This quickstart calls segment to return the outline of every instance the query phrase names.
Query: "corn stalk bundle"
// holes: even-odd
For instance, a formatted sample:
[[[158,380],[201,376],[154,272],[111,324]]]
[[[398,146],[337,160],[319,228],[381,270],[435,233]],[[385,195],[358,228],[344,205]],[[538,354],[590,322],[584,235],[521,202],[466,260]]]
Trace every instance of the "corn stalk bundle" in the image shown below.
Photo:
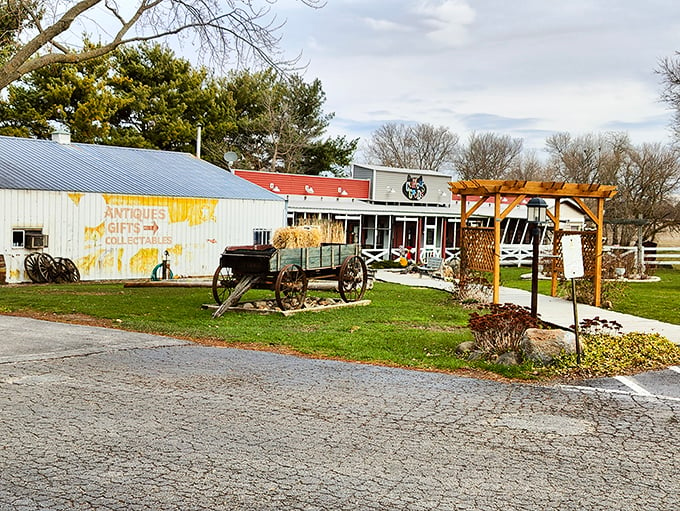
[[[304,220],[306,227],[313,227],[319,229],[321,233],[321,242],[326,243],[345,243],[346,238],[344,226],[342,222],[334,221],[322,218],[309,218]]]

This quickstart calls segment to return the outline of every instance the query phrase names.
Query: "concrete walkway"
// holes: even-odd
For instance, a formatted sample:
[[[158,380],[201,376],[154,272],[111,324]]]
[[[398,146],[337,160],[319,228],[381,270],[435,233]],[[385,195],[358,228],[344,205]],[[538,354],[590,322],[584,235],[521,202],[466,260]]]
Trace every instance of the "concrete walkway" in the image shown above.
[[[578,317],[580,321],[597,317],[611,321],[616,321],[621,324],[623,332],[633,332],[658,333],[675,343],[680,345],[680,325],[676,325],[616,312],[588,305],[578,304]],[[557,326],[570,329],[574,322],[573,307],[572,302],[559,298],[538,294],[538,313],[541,319]],[[375,277],[377,280],[418,287],[428,287],[452,292],[452,283],[418,274],[405,274],[398,272],[386,270],[378,270]],[[530,307],[531,299],[531,292],[512,288],[500,287],[500,303],[512,303],[523,306]]]

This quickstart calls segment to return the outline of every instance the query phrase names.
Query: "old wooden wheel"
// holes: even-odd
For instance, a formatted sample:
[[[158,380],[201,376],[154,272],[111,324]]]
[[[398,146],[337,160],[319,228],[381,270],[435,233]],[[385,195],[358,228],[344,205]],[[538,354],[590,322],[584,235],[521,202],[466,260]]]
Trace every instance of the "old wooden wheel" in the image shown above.
[[[38,260],[41,254],[37,252],[35,252],[26,256],[24,262],[24,266],[25,272],[32,281],[38,283],[42,283],[46,282],[39,270],[38,265]]]
[[[275,284],[275,292],[277,303],[282,310],[295,309],[303,308],[306,296],[308,279],[304,271],[300,266],[293,264],[289,264],[282,268],[277,277]]]
[[[71,259],[58,257],[54,259],[54,264],[51,270],[51,280],[57,283],[71,283],[80,281],[80,275],[76,266]]]
[[[231,294],[236,286],[238,280],[233,273],[232,269],[228,267],[218,266],[213,276],[212,287],[212,294],[217,304],[222,304]]]
[[[343,262],[340,268],[338,279],[338,288],[342,299],[346,302],[359,301],[364,295],[367,287],[368,277],[367,267],[364,261],[360,256],[355,255],[353,256],[348,256]]]
[[[81,278],[78,268],[72,260],[68,258],[62,258],[61,261],[65,267],[68,273],[67,276],[67,282],[79,282]]]
[[[69,282],[69,270],[64,263],[62,258],[56,257],[58,258],[54,258],[54,263],[51,269],[51,281],[58,283],[65,283]]]
[[[46,253],[40,253],[37,262],[37,268],[42,278],[42,282],[54,282],[56,275],[56,262],[53,257]]]

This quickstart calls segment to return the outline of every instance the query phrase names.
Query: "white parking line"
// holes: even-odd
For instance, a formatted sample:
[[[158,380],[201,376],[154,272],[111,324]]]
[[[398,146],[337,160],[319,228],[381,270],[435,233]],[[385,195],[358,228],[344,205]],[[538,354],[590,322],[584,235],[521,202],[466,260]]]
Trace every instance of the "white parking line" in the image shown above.
[[[602,393],[606,394],[631,395],[641,395],[663,400],[677,401],[680,402],[680,398],[661,395],[654,395],[649,393],[645,394],[640,394],[623,391],[624,390],[608,389],[594,387],[571,385],[559,385],[560,388],[569,391],[575,391],[589,393]]]
[[[616,376],[613,378],[625,385],[634,391],[636,394],[644,396],[651,396],[652,394],[648,391],[642,387],[630,378],[623,376]]]

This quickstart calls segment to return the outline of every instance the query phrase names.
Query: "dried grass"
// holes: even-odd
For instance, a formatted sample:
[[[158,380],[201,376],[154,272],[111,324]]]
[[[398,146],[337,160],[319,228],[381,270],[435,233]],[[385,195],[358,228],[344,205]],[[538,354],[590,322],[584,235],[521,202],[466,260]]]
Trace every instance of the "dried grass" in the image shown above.
[[[345,243],[345,232],[343,224],[324,219],[306,219],[305,224],[292,227],[288,227],[277,229],[274,233],[272,244],[278,249],[285,248],[302,248],[317,247],[324,243]]]

